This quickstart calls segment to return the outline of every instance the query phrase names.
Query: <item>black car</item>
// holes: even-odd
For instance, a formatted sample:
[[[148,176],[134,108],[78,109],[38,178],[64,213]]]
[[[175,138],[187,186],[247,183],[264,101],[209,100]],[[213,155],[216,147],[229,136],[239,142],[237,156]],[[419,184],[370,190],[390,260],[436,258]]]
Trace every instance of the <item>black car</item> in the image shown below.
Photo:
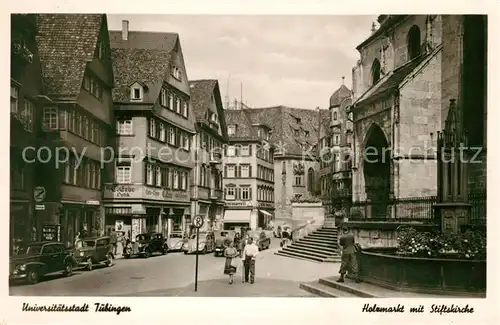
[[[21,244],[16,255],[10,258],[9,280],[14,281],[26,281],[31,284],[35,284],[44,276],[51,273],[62,272],[65,276],[70,276],[77,263],[70,250],[64,244],[57,242],[31,242],[33,243]]]
[[[128,258],[135,255],[140,256],[147,258],[151,256],[155,253],[167,254],[168,250],[168,246],[165,239],[162,234],[158,233],[144,233],[136,236],[135,242],[127,243],[123,254],[125,258]]]
[[[77,241],[73,250],[75,258],[79,265],[85,266],[90,272],[95,264],[105,263],[106,266],[112,266],[114,256],[112,252],[112,246],[110,243],[110,237],[106,236],[101,237],[87,238],[81,239]]]

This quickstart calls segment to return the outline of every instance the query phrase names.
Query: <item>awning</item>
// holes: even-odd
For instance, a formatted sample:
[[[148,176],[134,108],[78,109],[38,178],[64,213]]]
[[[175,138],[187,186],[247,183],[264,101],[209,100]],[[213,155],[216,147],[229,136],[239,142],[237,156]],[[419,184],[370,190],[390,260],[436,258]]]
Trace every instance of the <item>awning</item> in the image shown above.
[[[258,211],[267,216],[272,217],[272,214],[264,210],[260,210]]]
[[[250,223],[251,218],[250,216],[251,214],[251,210],[226,210],[224,215],[224,219],[223,222],[226,223]]]

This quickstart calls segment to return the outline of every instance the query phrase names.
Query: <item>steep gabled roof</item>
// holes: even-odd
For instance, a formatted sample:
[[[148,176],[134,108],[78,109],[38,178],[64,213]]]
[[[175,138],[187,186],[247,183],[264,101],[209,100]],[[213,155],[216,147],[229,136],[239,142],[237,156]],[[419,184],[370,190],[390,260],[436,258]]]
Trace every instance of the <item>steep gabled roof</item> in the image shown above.
[[[38,30],[37,41],[41,67],[42,80],[48,96],[54,99],[67,100],[74,100],[78,96],[80,92],[87,63],[93,60],[102,24],[105,19],[105,14],[39,14],[37,17]]]
[[[221,97],[218,80],[214,79],[204,79],[202,80],[195,80],[189,81],[190,90],[191,110],[193,112],[197,122],[203,122],[206,118],[206,111],[210,104],[212,95],[214,96],[217,109],[217,114],[222,132],[223,137],[227,140],[227,130],[226,119]]]
[[[232,141],[247,140],[259,141],[257,134],[256,128],[251,125],[267,125],[272,131],[270,142],[280,148],[284,148],[286,155],[302,155],[301,145],[305,144],[307,148],[318,143],[319,122],[320,123],[319,114],[317,110],[294,108],[283,106],[273,106],[275,107],[253,108],[238,110],[226,110],[226,120],[228,125],[238,124],[236,134],[228,138]],[[299,136],[295,136],[295,130],[299,130]],[[308,137],[304,136],[304,131],[308,132]],[[297,118],[301,120],[297,124]]]
[[[115,87],[112,92],[114,102],[129,102],[129,86],[135,82],[141,83],[147,86],[149,90],[149,95],[145,96],[143,103],[154,103],[158,96],[166,74],[168,73],[170,67],[171,53],[178,41],[178,34],[174,33],[154,33],[129,31],[127,40],[123,40],[121,31],[109,31],[114,74],[115,76]]]
[[[211,97],[213,94],[215,86],[219,82],[216,80],[207,79],[203,80],[195,80],[189,81],[190,90],[191,98],[191,106],[192,110],[195,115],[197,121],[200,122],[206,118],[206,110],[210,105]]]

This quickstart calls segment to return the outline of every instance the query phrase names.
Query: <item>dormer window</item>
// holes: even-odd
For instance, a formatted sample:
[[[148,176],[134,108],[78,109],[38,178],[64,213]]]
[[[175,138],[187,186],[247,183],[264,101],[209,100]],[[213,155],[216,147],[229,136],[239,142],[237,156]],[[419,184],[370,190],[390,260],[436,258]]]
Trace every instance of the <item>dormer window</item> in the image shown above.
[[[333,112],[333,120],[336,121],[338,117],[338,116],[337,112]]]
[[[297,125],[298,124],[302,123],[301,122],[301,119],[296,117],[295,117]]]
[[[217,114],[216,113],[212,113],[211,116],[211,121],[213,122],[217,122]]]
[[[173,65],[171,67],[171,75],[176,79],[180,81],[182,81],[182,73],[180,69]]]
[[[236,132],[236,125],[229,125],[227,131],[229,136],[234,135]]]
[[[309,131],[304,131],[304,135],[306,138],[309,137]]]
[[[136,83],[131,86],[131,91],[130,96],[131,100],[137,101],[141,101],[143,100],[144,90],[142,86],[140,84]]]

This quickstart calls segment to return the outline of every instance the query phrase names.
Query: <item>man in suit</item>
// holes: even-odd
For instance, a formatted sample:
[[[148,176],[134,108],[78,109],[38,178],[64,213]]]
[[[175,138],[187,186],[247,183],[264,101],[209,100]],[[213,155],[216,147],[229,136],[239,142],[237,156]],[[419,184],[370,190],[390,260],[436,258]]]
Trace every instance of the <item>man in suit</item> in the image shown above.
[[[349,231],[348,227],[344,225],[342,228],[342,235],[339,240],[339,243],[342,248],[341,262],[340,271],[339,269],[340,276],[337,282],[344,282],[344,279],[347,272],[354,276],[356,283],[360,282],[358,271],[357,255],[356,257],[357,250],[355,244],[355,240],[353,234]]]

